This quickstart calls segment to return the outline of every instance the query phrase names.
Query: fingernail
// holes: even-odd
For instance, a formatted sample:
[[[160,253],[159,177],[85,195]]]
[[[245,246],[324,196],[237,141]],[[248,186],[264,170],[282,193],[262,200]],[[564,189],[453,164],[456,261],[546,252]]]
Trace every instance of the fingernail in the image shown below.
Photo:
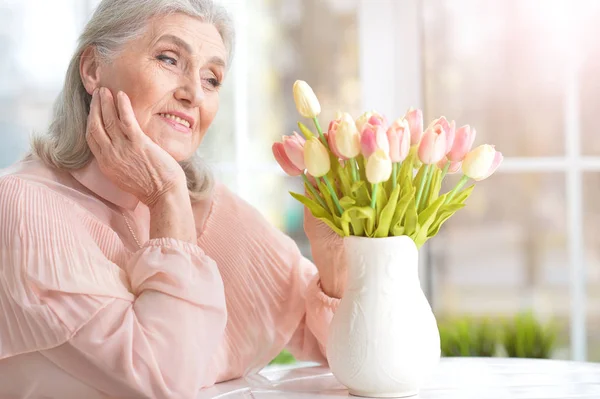
[[[97,96],[98,92],[98,88],[95,88],[92,94],[92,96],[93,98]]]

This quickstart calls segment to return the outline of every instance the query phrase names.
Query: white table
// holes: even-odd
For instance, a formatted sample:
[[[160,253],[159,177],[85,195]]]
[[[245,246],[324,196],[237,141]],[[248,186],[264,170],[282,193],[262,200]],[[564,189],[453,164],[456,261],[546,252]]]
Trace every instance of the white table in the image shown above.
[[[412,398],[431,399],[524,399],[593,398],[600,399],[600,364],[549,360],[493,358],[443,358],[434,374],[418,396]],[[302,367],[298,368],[266,369],[258,374],[245,378],[219,384],[200,392],[198,399],[218,398],[223,399],[276,399],[341,398],[350,396],[347,391],[335,378],[326,367]]]

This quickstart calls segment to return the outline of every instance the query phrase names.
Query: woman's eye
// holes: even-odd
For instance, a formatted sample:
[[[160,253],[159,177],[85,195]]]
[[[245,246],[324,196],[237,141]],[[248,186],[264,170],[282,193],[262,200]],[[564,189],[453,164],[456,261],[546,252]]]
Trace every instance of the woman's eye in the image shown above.
[[[171,57],[162,54],[158,56],[157,59],[170,65],[176,66],[177,64],[177,60]]]
[[[214,78],[210,78],[207,80],[210,85],[214,88],[219,88],[217,87],[221,86],[221,83],[218,79]]]

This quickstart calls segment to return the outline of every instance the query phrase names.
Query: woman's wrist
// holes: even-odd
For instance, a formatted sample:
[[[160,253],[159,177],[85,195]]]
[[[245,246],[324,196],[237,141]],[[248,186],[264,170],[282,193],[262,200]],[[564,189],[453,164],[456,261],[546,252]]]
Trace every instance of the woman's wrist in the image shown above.
[[[173,189],[161,196],[150,208],[150,238],[172,238],[193,243],[197,241],[194,218],[190,200],[187,190],[179,189]]]

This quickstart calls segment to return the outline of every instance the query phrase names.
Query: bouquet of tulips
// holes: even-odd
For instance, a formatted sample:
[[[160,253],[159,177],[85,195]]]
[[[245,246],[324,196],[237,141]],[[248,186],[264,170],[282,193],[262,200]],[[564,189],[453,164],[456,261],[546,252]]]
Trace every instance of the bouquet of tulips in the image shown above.
[[[329,123],[327,131],[323,132],[317,118],[321,110],[319,102],[311,87],[305,81],[296,81],[293,88],[297,110],[303,117],[312,119],[316,128],[316,134],[302,123],[297,123],[302,136],[296,132],[273,144],[272,148],[275,159],[288,175],[303,177],[307,195],[290,194],[308,208],[312,215],[325,223],[340,236],[361,236],[377,238],[406,235],[413,239],[419,249],[429,238],[436,235],[443,223],[464,206],[475,185],[464,188],[470,179],[476,182],[488,178],[498,167],[504,157],[491,145],[484,144],[471,150],[477,132],[468,125],[456,129],[454,120],[450,122],[444,117],[436,118],[424,129],[422,111],[412,108],[402,117],[389,124],[385,117],[375,112],[366,112],[355,120],[347,113],[340,113]],[[462,177],[456,186],[446,193],[441,193],[442,181],[447,175],[462,172]]]

